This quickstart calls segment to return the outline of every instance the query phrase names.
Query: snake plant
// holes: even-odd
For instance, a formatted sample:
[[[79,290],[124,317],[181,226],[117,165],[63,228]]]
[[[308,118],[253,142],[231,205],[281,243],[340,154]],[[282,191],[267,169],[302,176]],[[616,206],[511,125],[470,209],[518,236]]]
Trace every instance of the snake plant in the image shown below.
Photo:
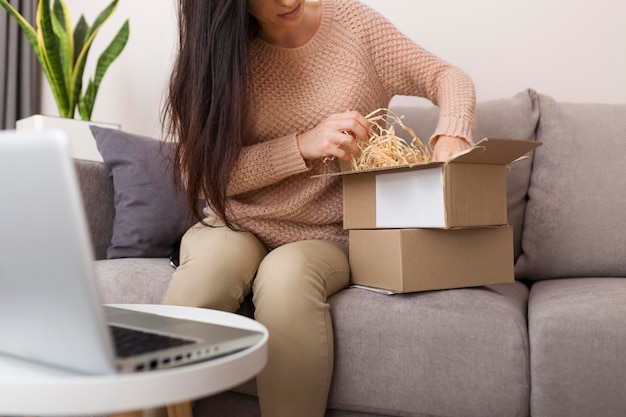
[[[0,0],[0,4],[17,22],[29,41],[48,81],[55,99],[60,117],[73,118],[77,109],[82,120],[91,120],[94,103],[103,77],[110,65],[120,54],[126,45],[129,34],[129,23],[127,19],[112,41],[100,56],[97,63],[94,77],[89,79],[83,93],[83,77],[87,57],[95,37],[102,26],[109,18],[117,7],[119,0],[113,0],[96,18],[90,27],[82,14],[73,30],[69,11],[63,0],[53,0],[52,6],[49,0],[40,0],[37,8],[35,29],[7,0]]]

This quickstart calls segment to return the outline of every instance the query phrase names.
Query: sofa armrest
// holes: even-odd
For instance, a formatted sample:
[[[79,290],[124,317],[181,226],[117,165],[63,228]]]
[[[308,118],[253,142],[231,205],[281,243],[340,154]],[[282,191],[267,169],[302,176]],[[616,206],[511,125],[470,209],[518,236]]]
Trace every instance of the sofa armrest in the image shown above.
[[[107,248],[111,241],[115,211],[114,204],[114,190],[112,181],[103,163],[84,160],[75,160],[75,164],[91,236],[95,259],[106,259]]]

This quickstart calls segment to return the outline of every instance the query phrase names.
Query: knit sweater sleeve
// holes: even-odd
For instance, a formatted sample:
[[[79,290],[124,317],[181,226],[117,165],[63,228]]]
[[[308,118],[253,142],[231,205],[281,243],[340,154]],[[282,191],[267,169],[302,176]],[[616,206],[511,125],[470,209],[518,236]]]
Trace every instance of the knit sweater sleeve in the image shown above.
[[[233,196],[265,187],[273,184],[292,175],[308,171],[309,169],[298,148],[295,133],[280,138],[244,147],[240,153],[229,182],[228,195]]]
[[[397,95],[417,96],[426,98],[440,107],[440,116],[438,125],[429,142],[432,147],[437,136],[442,135],[457,136],[466,139],[471,145],[473,131],[475,124],[475,95],[474,84],[464,72],[444,61],[420,46],[406,36],[382,15],[362,3],[360,12],[364,17],[361,21],[369,23],[361,28],[370,45],[374,66],[380,80],[390,96]]]

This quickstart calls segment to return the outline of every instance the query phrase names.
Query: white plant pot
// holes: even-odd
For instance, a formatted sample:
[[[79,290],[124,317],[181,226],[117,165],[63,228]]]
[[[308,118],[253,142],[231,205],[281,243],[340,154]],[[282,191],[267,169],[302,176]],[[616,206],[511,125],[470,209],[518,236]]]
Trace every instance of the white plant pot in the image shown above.
[[[89,126],[94,125],[107,128],[120,129],[120,125],[107,123],[96,122],[42,115],[35,115],[16,121],[16,130],[33,130],[38,131],[50,129],[58,129],[64,131],[69,138],[71,155],[73,158],[94,161],[102,162],[103,159],[97,148],[96,143]]]

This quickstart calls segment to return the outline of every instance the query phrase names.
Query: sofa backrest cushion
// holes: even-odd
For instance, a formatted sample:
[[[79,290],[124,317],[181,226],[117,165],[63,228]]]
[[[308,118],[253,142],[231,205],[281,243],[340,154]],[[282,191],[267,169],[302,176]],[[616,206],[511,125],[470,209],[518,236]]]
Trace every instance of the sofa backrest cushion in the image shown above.
[[[626,105],[616,104],[594,104],[560,103],[545,95],[539,95],[541,117],[537,132],[537,140],[542,141],[544,145],[536,150],[522,237],[522,253],[516,265],[517,278],[536,279],[567,277],[583,277],[604,276],[626,277]]]
[[[95,259],[105,259],[108,246],[110,245],[113,227],[114,214],[113,191],[113,183],[103,163],[84,160],[75,160],[75,165],[82,195],[83,204],[85,209],[91,236]]]
[[[510,98],[491,100],[477,103],[476,111],[477,121],[474,137],[477,141],[485,137],[534,140],[539,116],[537,93],[530,89],[521,92]],[[531,171],[533,154],[529,153],[527,159],[511,164],[507,173],[508,222],[514,228],[514,238],[515,260],[521,252],[521,240],[525,206]],[[436,106],[400,106],[393,106],[390,110],[399,116],[404,116],[403,123],[414,130],[417,135],[424,143],[431,137],[437,125],[439,110]],[[410,139],[405,132],[395,131],[400,136]]]

